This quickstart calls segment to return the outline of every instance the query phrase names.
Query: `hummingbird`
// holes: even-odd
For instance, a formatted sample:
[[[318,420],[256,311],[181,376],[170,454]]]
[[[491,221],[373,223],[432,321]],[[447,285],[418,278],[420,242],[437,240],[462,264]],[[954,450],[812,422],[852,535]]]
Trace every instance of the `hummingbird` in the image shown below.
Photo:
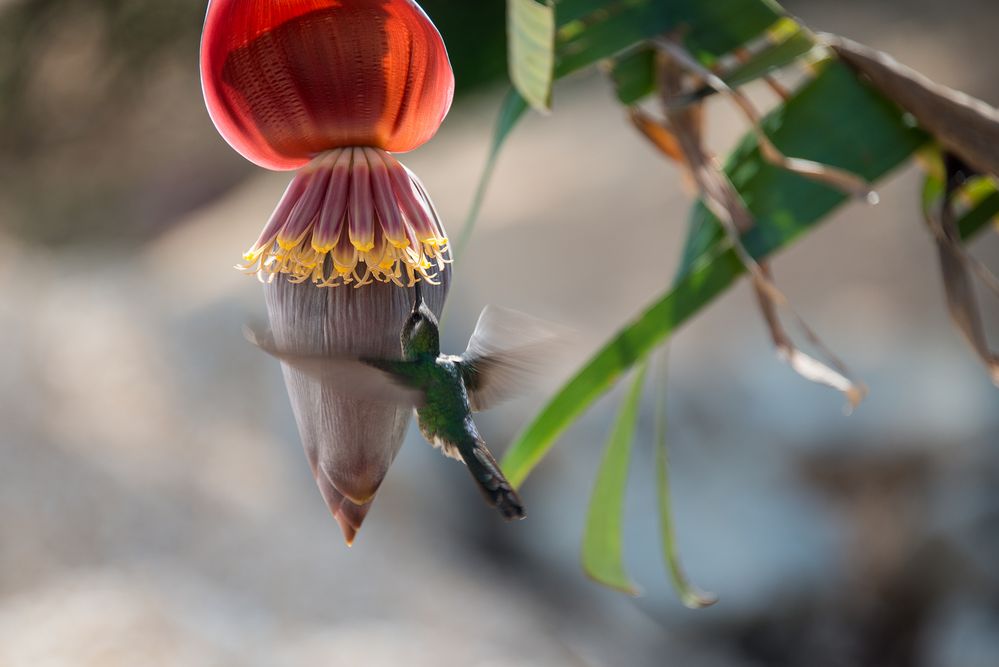
[[[496,508],[506,521],[526,518],[523,502],[506,478],[476,427],[472,413],[484,410],[513,395],[528,375],[536,371],[550,355],[552,346],[557,338],[552,328],[532,317],[510,310],[488,306],[482,311],[464,354],[458,355],[441,354],[439,322],[425,303],[418,282],[414,288],[414,304],[400,334],[401,359],[355,358],[296,353],[278,349],[273,340],[248,328],[245,332],[248,339],[269,354],[312,376],[333,380],[327,384],[343,395],[410,405],[415,409],[419,428],[425,439],[449,457],[463,462],[489,505]]]

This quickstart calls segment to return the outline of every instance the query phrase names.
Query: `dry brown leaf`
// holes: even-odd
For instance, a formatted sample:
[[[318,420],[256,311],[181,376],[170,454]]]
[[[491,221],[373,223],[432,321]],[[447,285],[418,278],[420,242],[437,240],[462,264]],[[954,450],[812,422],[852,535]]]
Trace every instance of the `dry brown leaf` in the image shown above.
[[[999,176],[999,110],[980,100],[937,83],[879,51],[837,35],[823,34],[819,37],[842,59],[867,79],[880,93],[906,111],[948,151],[945,193],[937,207],[928,209],[927,221],[936,241],[948,308],[951,318],[990,373],[993,383],[999,386],[999,357],[990,350],[973,286],[972,274],[976,274],[990,290],[999,295],[999,281],[989,269],[965,250],[957,227],[953,201],[962,181],[962,170]]]
[[[655,146],[667,157],[681,164],[685,161],[676,138],[669,130],[640,108],[634,106],[629,108],[629,117],[633,125]]]
[[[741,91],[732,88],[721,78],[702,65],[680,44],[668,38],[664,38],[656,41],[657,46],[666,54],[678,61],[684,68],[702,78],[706,84],[733,101],[748,120],[757,139],[761,154],[766,161],[780,168],[796,173],[812,180],[824,183],[854,197],[863,199],[875,205],[878,200],[877,194],[873,191],[870,183],[851,172],[810,160],[786,156],[776,147],[762,128],[761,115],[749,99]],[[667,101],[667,107],[679,106]]]
[[[990,350],[982,321],[979,307],[973,288],[968,258],[960,241],[960,236],[954,214],[953,199],[962,179],[952,159],[948,161],[945,192],[937,208],[928,208],[928,223],[935,234],[948,308],[951,318],[989,372],[993,383],[999,387],[999,357]]]
[[[794,310],[786,297],[774,283],[768,265],[756,261],[742,243],[741,236],[755,226],[755,220],[715,157],[704,148],[697,106],[674,107],[668,103],[671,93],[684,90],[685,63],[679,59],[664,57],[660,70],[660,90],[664,98],[667,129],[675,139],[683,156],[682,164],[686,166],[705,204],[721,223],[735,251],[750,274],[763,315],[780,358],[801,376],[811,381],[832,387],[845,395],[852,410],[861,402],[867,391],[863,384],[851,379],[849,371],[828,349],[814,332]],[[828,365],[800,351],[782,325],[778,312],[783,307],[811,344],[831,360]]]

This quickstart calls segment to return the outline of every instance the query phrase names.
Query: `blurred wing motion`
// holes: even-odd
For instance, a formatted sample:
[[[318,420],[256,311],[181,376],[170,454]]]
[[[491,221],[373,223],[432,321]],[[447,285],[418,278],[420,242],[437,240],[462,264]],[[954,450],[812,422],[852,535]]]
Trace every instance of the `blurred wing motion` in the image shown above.
[[[488,306],[482,312],[464,355],[454,359],[461,371],[473,412],[485,410],[512,396],[525,385],[531,375],[536,375],[555,352],[555,344],[560,338],[553,325],[515,311]]]
[[[401,404],[417,407],[424,403],[424,393],[406,383],[405,369],[410,362],[398,360],[368,360],[313,353],[288,352],[279,348],[270,333],[246,325],[243,334],[250,343],[294,369],[324,382],[331,391],[346,397]]]

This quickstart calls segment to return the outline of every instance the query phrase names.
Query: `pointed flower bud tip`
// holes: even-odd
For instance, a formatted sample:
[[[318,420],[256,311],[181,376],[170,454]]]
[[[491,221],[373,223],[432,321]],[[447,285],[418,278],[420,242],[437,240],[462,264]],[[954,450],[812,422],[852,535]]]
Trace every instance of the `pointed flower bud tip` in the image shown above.
[[[353,541],[390,466],[400,448],[413,410],[410,404],[375,401],[346,394],[342,378],[312,374],[285,363],[284,376],[303,446],[322,496],[349,543]],[[413,290],[377,282],[361,290],[319,289],[311,284],[295,284],[283,279],[265,286],[266,302],[275,345],[296,354],[317,357],[364,357],[394,359],[401,358],[400,333],[413,307]],[[447,295],[452,270],[448,264],[440,274],[440,285],[427,285],[421,292],[429,309],[439,318]]]

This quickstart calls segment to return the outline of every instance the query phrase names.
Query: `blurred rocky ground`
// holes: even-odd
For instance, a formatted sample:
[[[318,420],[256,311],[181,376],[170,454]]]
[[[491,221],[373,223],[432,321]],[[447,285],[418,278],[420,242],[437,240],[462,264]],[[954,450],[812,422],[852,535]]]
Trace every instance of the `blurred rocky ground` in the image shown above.
[[[646,596],[633,601],[594,586],[579,571],[578,552],[589,492],[619,393],[602,401],[571,429],[523,489],[530,519],[506,526],[484,505],[463,471],[411,433],[353,549],[346,549],[310,478],[277,365],[242,342],[240,327],[263,314],[260,287],[230,268],[255,237],[288,178],[251,170],[216,137],[201,109],[195,73],[176,63],[163,91],[133,106],[142,118],[107,119],[107,128],[33,153],[32,195],[0,189],[0,211],[23,216],[0,232],[0,434],[0,665],[11,665],[650,665],[933,665],[987,667],[999,653],[999,395],[947,320],[933,245],[918,215],[919,173],[905,170],[883,185],[879,207],[849,206],[779,258],[776,275],[800,311],[870,385],[872,395],[854,415],[844,418],[837,394],[805,383],[775,359],[748,288],[737,287],[678,334],[670,349],[670,433],[676,510],[683,556],[694,579],[722,596],[718,606],[697,613],[681,608],[669,589],[659,553],[652,473],[652,405],[643,410],[629,500],[627,559]],[[468,252],[458,259],[444,346],[460,351],[482,305],[495,302],[565,324],[577,331],[573,348],[530,394],[479,419],[484,436],[499,452],[577,364],[665,287],[676,266],[689,200],[675,169],[661,160],[630,130],[602,78],[591,74],[563,83],[553,116],[529,118],[509,142]],[[999,104],[999,86],[989,49],[999,12],[991,2],[919,3],[789,3],[812,27],[837,31],[887,50],[936,79]],[[466,94],[433,143],[404,159],[425,182],[453,233],[459,229],[485,155],[500,90]],[[723,103],[710,111],[712,142],[724,148],[745,130]],[[141,181],[123,209],[119,200],[102,215],[100,181],[127,191],[108,174]],[[60,199],[75,172],[92,201],[78,220]],[[972,249],[991,266],[999,266],[999,240],[987,233]],[[25,231],[53,219],[85,242],[53,243],[51,230]],[[115,152],[133,141],[128,153],[153,171],[138,173]],[[5,152],[0,171],[16,175],[19,164]],[[999,331],[999,309],[989,304],[988,325]],[[99,137],[124,132],[101,154]],[[152,224],[152,231],[108,233]]]

